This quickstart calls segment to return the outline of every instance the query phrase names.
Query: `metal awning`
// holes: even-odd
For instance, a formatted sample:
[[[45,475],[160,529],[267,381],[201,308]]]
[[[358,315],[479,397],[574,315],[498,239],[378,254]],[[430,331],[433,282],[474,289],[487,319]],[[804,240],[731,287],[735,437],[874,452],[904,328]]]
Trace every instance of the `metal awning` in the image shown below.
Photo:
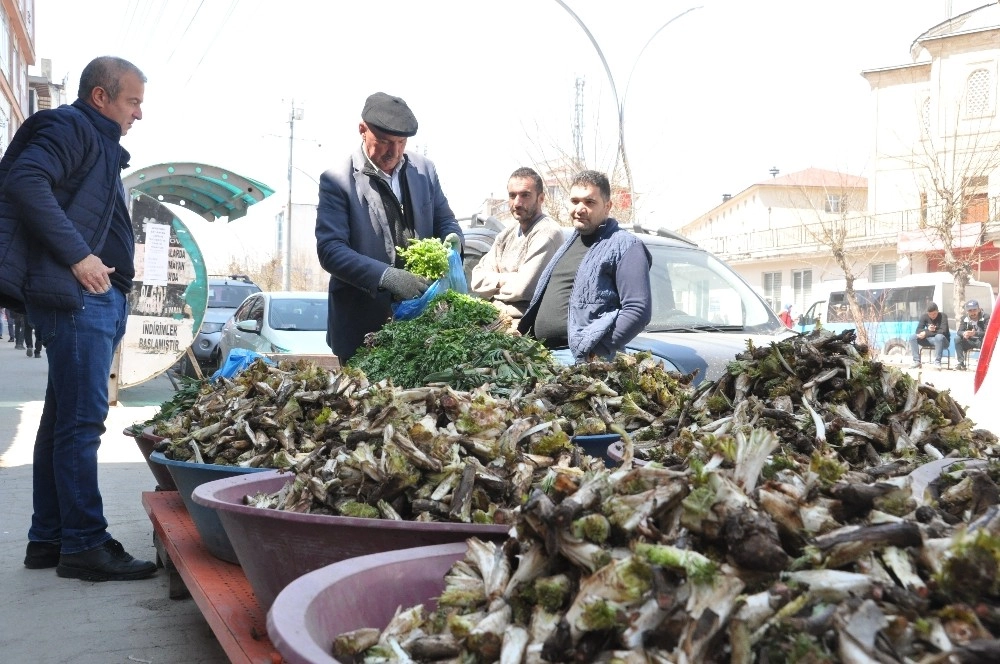
[[[197,163],[168,163],[154,165],[134,171],[124,178],[125,189],[139,191],[161,202],[174,204],[192,210],[210,222],[225,216],[230,222],[245,216],[250,206],[273,194],[274,190],[259,182],[215,166]]]

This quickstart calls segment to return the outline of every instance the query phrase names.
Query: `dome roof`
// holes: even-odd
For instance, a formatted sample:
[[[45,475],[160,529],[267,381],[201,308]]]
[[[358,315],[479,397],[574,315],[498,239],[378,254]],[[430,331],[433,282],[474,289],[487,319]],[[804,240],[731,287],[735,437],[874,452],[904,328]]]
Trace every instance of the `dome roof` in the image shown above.
[[[948,19],[932,27],[919,36],[913,43],[910,50],[913,61],[917,62],[924,53],[923,42],[932,39],[987,30],[1000,28],[1000,0],[995,0],[990,3]]]

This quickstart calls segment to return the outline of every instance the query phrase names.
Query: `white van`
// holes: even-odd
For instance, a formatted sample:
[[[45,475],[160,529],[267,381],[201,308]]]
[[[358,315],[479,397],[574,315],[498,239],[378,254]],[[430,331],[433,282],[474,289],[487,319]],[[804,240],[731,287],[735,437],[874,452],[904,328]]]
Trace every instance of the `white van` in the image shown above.
[[[909,337],[913,334],[921,314],[926,312],[927,305],[934,301],[947,316],[952,331],[957,327],[956,313],[965,304],[954,302],[954,276],[946,271],[908,275],[892,282],[870,282],[860,278],[853,283],[862,313],[870,344],[883,353],[906,351]],[[820,283],[815,301],[799,319],[797,329],[804,332],[818,325],[835,332],[858,326],[849,312],[844,280]],[[986,314],[992,314],[994,300],[993,288],[988,282],[970,280],[965,289],[965,301],[976,299]]]

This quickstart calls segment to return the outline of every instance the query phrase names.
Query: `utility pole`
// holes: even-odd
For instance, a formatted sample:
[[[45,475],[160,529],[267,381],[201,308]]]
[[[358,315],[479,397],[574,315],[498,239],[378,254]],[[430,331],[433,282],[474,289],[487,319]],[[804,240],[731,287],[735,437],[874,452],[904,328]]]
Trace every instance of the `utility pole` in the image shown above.
[[[290,111],[289,128],[289,144],[288,181],[288,199],[282,234],[283,251],[282,272],[282,278],[283,290],[291,290],[291,260],[292,256],[291,245],[292,204],[293,174],[294,165],[293,158],[294,134],[294,121],[303,119],[303,109],[295,107],[294,99],[292,99]]]
[[[583,141],[583,114],[584,104],[583,91],[585,80],[582,76],[576,79],[576,94],[574,111],[573,134],[573,138],[576,163],[575,167],[578,171],[584,169],[585,165],[585,157]]]

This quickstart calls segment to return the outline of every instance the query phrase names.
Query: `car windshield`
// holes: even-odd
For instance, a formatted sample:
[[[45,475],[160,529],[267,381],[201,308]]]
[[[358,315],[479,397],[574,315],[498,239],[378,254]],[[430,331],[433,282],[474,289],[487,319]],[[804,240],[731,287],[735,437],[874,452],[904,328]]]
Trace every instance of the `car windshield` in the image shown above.
[[[691,248],[650,244],[648,248],[652,256],[650,275],[653,304],[653,313],[647,332],[666,331],[703,330],[742,331],[754,333],[770,332],[778,327],[776,318],[770,312],[765,302],[726,265],[706,252]]]
[[[213,308],[236,308],[250,295],[260,291],[258,287],[252,284],[236,283],[231,283],[227,284],[222,284],[210,285],[209,290],[207,306]]]
[[[268,323],[269,327],[276,330],[297,331],[321,331],[327,329],[327,320],[328,302],[327,298],[319,299],[309,299],[290,298],[286,299],[272,299],[268,315]]]

